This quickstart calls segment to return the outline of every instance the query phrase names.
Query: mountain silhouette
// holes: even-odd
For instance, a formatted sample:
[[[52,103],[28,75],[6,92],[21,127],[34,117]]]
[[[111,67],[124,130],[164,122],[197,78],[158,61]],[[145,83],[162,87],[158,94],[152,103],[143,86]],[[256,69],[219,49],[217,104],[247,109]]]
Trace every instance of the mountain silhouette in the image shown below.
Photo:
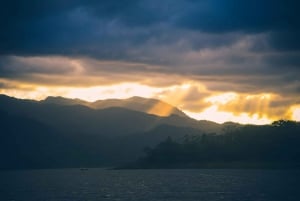
[[[208,121],[198,121],[185,116],[180,116],[171,114],[170,116],[163,117],[120,107],[108,107],[104,109],[94,109],[85,105],[75,104],[66,104],[48,103],[30,100],[26,100],[18,99],[2,95],[0,98],[0,109],[9,113],[29,117],[45,124],[53,127],[57,130],[70,133],[71,132],[79,132],[88,134],[107,135],[105,136],[125,135],[138,132],[142,132],[150,130],[159,125],[165,124],[168,125],[173,125],[179,127],[189,127],[200,130],[203,132],[210,133],[214,132],[217,133],[222,131],[222,125]],[[60,102],[69,102],[68,99],[63,99],[59,98]]]
[[[204,133],[220,133],[223,129],[223,125],[207,121],[199,121],[192,119],[185,115],[170,114],[169,116],[164,116],[149,114],[145,109],[143,113],[137,109],[129,109],[135,105],[139,105],[139,109],[148,107],[152,103],[161,101],[135,97],[128,99],[115,101],[120,105],[121,102],[130,103],[125,107],[116,107],[112,100],[104,101],[98,101],[91,103],[77,99],[66,99],[61,97],[57,98],[49,97],[45,100],[39,101],[18,99],[4,95],[0,95],[0,112],[1,128],[1,159],[0,168],[41,168],[64,167],[79,167],[83,166],[94,167],[119,164],[134,160],[143,153],[143,147],[153,146],[163,140],[168,136],[178,139],[182,138],[186,135],[193,135],[200,136]],[[97,105],[102,105],[100,110]],[[179,111],[177,108],[172,111]]]
[[[187,115],[177,108],[169,104],[159,100],[155,99],[151,99],[139,97],[135,96],[127,99],[114,99],[98,100],[94,102],[89,102],[78,99],[71,99],[60,97],[51,97],[51,96],[40,102],[43,103],[49,103],[63,105],[82,105],[87,106],[94,109],[103,109],[113,107],[119,107],[150,114],[153,114],[159,116],[164,116],[175,115],[183,117],[187,117]]]

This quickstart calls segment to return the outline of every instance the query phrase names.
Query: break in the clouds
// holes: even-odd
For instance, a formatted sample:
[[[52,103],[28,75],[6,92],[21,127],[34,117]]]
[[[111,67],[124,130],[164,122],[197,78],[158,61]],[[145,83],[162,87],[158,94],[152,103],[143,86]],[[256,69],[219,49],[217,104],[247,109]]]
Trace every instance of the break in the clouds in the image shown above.
[[[214,105],[206,98],[230,92],[238,94],[235,99],[218,106],[219,110],[232,112],[237,115],[243,113],[261,115],[265,113],[270,117],[286,117],[292,108],[300,104],[299,96],[300,90],[300,43],[298,38],[300,33],[300,15],[297,11],[300,5],[297,0],[189,0],[167,1],[149,0],[131,0],[127,1],[115,0],[108,1],[96,0],[13,0],[0,3],[0,89],[7,91],[17,89],[34,90],[37,86],[66,87],[92,87],[117,85],[121,83],[136,83],[151,87],[164,89],[152,95],[156,97],[163,97],[167,100],[174,100],[174,89],[185,90],[179,104],[184,110],[192,112],[201,112]],[[268,109],[260,110],[256,103],[267,94],[273,94],[267,105]],[[245,99],[245,107],[238,107],[240,101]],[[186,86],[187,82],[189,87],[176,88],[176,86]]]

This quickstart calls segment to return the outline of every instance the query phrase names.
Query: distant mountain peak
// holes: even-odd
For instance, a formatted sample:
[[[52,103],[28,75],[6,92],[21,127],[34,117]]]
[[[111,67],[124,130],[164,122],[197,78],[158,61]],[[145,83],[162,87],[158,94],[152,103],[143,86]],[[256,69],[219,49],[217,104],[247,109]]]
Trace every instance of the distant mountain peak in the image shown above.
[[[48,96],[48,97],[40,102],[50,104],[67,105],[83,105],[87,106],[88,102],[87,102],[83,100],[75,98],[77,99],[66,98],[61,96]]]
[[[139,96],[135,96],[125,99],[112,99],[98,100],[93,102],[89,102],[79,99],[72,99],[59,96],[47,96],[49,97],[39,102],[48,104],[69,105],[83,105],[95,109],[103,109],[113,107],[119,107],[127,109],[141,112],[158,116],[166,116],[175,115],[183,117],[187,117],[187,115],[183,112],[174,106],[163,101],[157,99],[140,97]]]
[[[71,101],[69,100],[74,100],[79,101],[77,100],[83,101],[83,100],[76,98],[72,99],[74,98],[68,98],[61,96],[49,96],[45,98],[44,101],[57,100],[66,100]]]
[[[183,112],[174,106],[163,101],[157,99],[149,98],[145,98],[137,96],[135,96],[125,99],[112,99],[102,100],[96,101],[88,105],[91,107],[97,109],[101,109],[109,107],[121,107],[129,109],[159,116],[164,116],[177,115],[183,117],[187,117],[187,115]]]

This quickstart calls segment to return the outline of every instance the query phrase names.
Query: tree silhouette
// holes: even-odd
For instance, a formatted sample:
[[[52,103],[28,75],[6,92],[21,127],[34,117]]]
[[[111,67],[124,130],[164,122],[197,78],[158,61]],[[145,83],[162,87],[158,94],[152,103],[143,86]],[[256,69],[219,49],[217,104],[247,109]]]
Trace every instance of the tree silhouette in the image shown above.
[[[204,134],[202,137],[186,135],[181,141],[174,141],[170,136],[154,148],[147,152],[145,157],[140,159],[137,166],[146,167],[159,167],[157,168],[172,167],[280,167],[300,167],[300,124],[294,121],[281,120],[273,122],[270,126],[257,126],[249,125],[237,130],[231,130],[223,135]]]

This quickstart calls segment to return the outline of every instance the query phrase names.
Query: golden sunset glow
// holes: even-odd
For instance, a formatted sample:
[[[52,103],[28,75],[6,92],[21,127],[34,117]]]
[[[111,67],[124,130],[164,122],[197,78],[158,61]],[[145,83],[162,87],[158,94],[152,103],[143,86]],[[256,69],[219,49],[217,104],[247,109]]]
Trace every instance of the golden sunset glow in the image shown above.
[[[211,103],[211,106],[207,108],[203,111],[199,113],[191,112],[186,112],[192,117],[198,119],[204,119],[212,121],[215,121],[219,123],[230,122],[237,122],[245,124],[268,124],[274,120],[269,117],[267,112],[268,108],[268,102],[270,99],[270,94],[252,95],[240,95],[233,92],[226,93],[209,97],[205,99],[205,102]],[[251,108],[249,105],[249,101],[252,101],[254,98],[255,104]]]
[[[122,84],[111,85],[105,86],[87,87],[83,88],[65,87],[37,86],[29,85],[21,85],[16,89],[10,90],[12,89],[1,89],[0,92],[1,93],[5,94],[19,98],[40,100],[44,99],[48,96],[63,96],[69,98],[77,98],[88,101],[95,101],[101,99],[108,99],[112,98],[123,99],[139,95],[148,98],[153,96],[157,93],[161,92],[164,89],[150,87],[148,86],[142,85],[135,83],[124,83]]]
[[[236,99],[237,98],[237,94],[233,92],[228,92],[230,93],[226,93],[219,95],[212,96],[205,99],[206,102],[209,102],[216,105],[224,105],[231,101]]]
[[[288,118],[299,121],[300,117],[300,106],[291,106],[289,110],[290,112],[282,113],[280,109],[272,109],[270,105],[273,101],[280,99],[279,95],[269,93],[249,94],[239,93],[235,92],[217,93],[210,92],[202,83],[189,81],[179,85],[163,86],[159,87],[155,86],[150,86],[132,82],[101,86],[85,87],[67,87],[45,86],[41,86],[30,84],[15,82],[10,82],[15,88],[0,89],[0,93],[19,98],[40,100],[44,99],[48,96],[61,96],[69,98],[77,98],[91,102],[93,101],[107,99],[123,99],[135,96],[139,96],[149,98],[157,98],[177,107],[191,117],[199,120],[203,119],[223,123],[228,121],[237,122],[245,124],[267,124],[277,119],[284,118]],[[152,114],[157,114],[161,116],[168,116],[172,111],[172,107],[159,103],[147,111]]]
[[[300,121],[300,105],[297,106],[293,108],[292,116],[293,120]]]
[[[42,100],[50,96],[59,96],[93,102],[97,100],[112,99],[124,99],[136,96],[161,100],[176,107],[196,119],[207,119],[219,122],[233,121],[243,123],[266,124],[278,119],[299,120],[300,58],[297,16],[295,3],[272,3],[268,2],[258,3],[239,1],[233,6],[225,1],[161,1],[157,2],[149,1],[104,1],[100,3],[79,1],[68,3],[48,0],[28,2],[28,6],[13,2],[9,3],[7,8],[3,5],[4,26],[0,45],[0,94],[26,99]],[[149,108],[149,112],[166,116],[171,113],[170,108],[162,103]],[[259,17],[248,20],[256,12]],[[16,6],[20,14],[14,15]],[[10,8],[13,12],[4,12]]]
[[[148,110],[147,112],[151,114],[156,114],[160,116],[168,116],[172,113],[173,109],[171,106],[167,106],[162,103],[158,102],[160,103],[158,103]]]
[[[179,73],[170,74],[163,72],[156,72],[157,69],[164,70],[163,66],[151,65],[147,65],[139,62],[115,61],[106,60],[102,61],[90,58],[72,58],[60,56],[40,56],[26,57],[12,56],[11,60],[16,63],[14,72],[21,71],[20,78],[12,79],[8,77],[0,78],[0,93],[19,98],[40,100],[44,99],[48,96],[62,96],[68,98],[76,98],[92,102],[97,100],[112,99],[124,99],[136,96],[158,99],[175,106],[190,116],[199,120],[204,119],[222,123],[227,121],[231,121],[246,124],[266,124],[278,119],[286,119],[299,120],[299,105],[295,105],[299,100],[297,95],[290,93],[285,96],[282,92],[263,90],[245,91],[244,88],[249,87],[235,83],[232,85],[230,80],[226,81],[221,81],[216,78],[207,77],[203,77],[203,81],[194,76],[182,75]],[[159,103],[148,110],[149,113],[167,117],[172,111],[172,107]],[[212,58],[213,51],[209,51],[209,54],[205,53],[197,56]],[[226,55],[228,50],[217,50]],[[238,44],[238,48],[244,47],[244,45]],[[26,67],[23,75],[22,66]],[[34,73],[27,73],[27,71],[34,71]],[[237,77],[235,79],[239,80],[241,78]],[[189,60],[191,55],[188,55]]]
[[[139,94],[140,96],[148,98],[153,96],[154,94],[158,93],[163,89],[155,88],[151,87],[134,83],[123,83],[125,84],[120,84],[109,86],[104,86],[85,88],[72,88],[67,91],[64,96],[71,98],[76,98],[80,97],[85,100],[90,101],[95,101],[101,99],[112,99],[110,98],[123,99],[128,98],[133,96],[137,96]]]
[[[187,114],[193,118],[201,120],[201,119],[205,120],[214,121],[219,123],[230,122],[237,122],[243,124],[257,124],[261,125],[271,123],[272,121],[273,120],[266,118],[268,117],[259,118],[258,114],[251,115],[251,116],[247,113],[241,113],[237,115],[231,112],[227,112],[221,111],[218,110],[218,106],[211,106],[200,113],[186,112]]]
[[[0,200],[127,200],[164,200],[168,201],[207,200],[300,201],[299,187],[300,149],[300,0],[117,0],[1,0],[0,15]]]

